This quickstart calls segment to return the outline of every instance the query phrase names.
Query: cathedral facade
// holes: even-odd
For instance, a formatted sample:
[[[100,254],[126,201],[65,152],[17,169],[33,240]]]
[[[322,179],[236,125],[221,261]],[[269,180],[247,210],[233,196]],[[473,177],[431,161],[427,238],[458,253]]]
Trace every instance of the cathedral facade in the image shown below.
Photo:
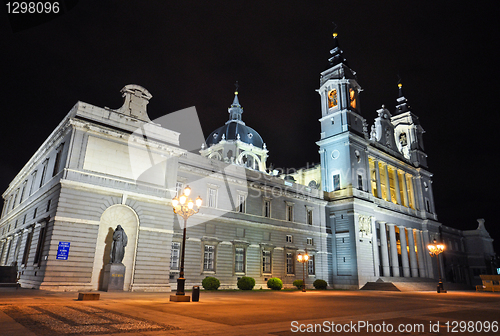
[[[417,116],[410,109],[400,87],[396,107],[393,112],[382,106],[371,129],[359,109],[360,88],[353,70],[346,65],[335,34],[329,68],[320,75],[321,127],[319,146],[320,164],[281,176],[267,168],[268,149],[260,134],[245,124],[237,91],[229,110],[229,120],[209,135],[198,152],[182,149],[180,134],[149,119],[146,107],[152,95],[139,85],[127,85],[122,90],[124,105],[116,110],[78,102],[16,176],[3,194],[4,204],[0,221],[0,265],[16,265],[21,286],[52,290],[98,290],[103,288],[104,267],[109,261],[113,229],[121,224],[128,237],[123,263],[126,267],[124,289],[134,291],[170,291],[176,287],[182,247],[182,221],[172,210],[172,201],[187,185],[204,200],[200,212],[189,218],[185,248],[185,276],[187,286],[199,285],[205,276],[216,276],[224,288],[235,288],[237,280],[244,275],[256,278],[256,288],[265,288],[268,278],[279,276],[287,287],[305,275],[309,287],[315,279],[325,279],[331,288],[356,289],[379,279],[390,282],[420,282],[438,278],[437,264],[427,251],[427,245],[436,240],[448,246],[440,270],[446,281],[471,284],[487,271],[486,259],[494,256],[492,241],[481,220],[477,230],[462,231],[447,227],[438,222],[433,198],[432,175],[428,170],[423,141],[423,129]],[[311,256],[304,268],[296,261],[299,253]]]

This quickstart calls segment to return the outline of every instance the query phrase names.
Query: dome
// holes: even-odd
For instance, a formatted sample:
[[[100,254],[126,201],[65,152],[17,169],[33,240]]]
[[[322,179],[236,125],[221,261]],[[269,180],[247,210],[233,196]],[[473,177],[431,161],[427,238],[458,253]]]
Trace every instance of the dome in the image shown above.
[[[227,123],[223,126],[217,129],[210,134],[206,140],[206,143],[208,147],[218,143],[222,140],[239,140],[245,143],[261,148],[263,148],[264,143],[262,138],[254,129],[236,121],[232,121]]]
[[[231,106],[228,110],[230,117],[226,124],[212,132],[206,139],[207,148],[218,143],[222,140],[239,140],[245,143],[249,144],[265,150],[265,145],[261,136],[253,129],[245,125],[241,118],[243,111],[243,109],[239,103],[238,96],[238,92],[235,92],[235,97]]]

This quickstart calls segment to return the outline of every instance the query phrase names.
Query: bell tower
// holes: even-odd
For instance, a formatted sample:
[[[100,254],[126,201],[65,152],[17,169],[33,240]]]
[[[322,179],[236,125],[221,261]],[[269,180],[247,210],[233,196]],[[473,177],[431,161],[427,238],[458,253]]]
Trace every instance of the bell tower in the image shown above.
[[[352,131],[362,135],[363,133],[363,125],[361,116],[359,114],[360,109],[359,98],[359,94],[362,90],[356,79],[356,72],[349,68],[346,61],[343,57],[343,51],[340,49],[336,32],[333,36],[334,47],[330,52],[332,56],[329,58],[330,68],[322,72],[320,76],[320,87],[318,91],[321,97],[322,118],[320,119],[321,125],[321,139],[347,131]]]
[[[396,110],[393,116],[391,117],[391,121],[394,126],[395,132],[395,138],[398,149],[405,157],[407,159],[411,161],[414,166],[427,168],[427,156],[424,151],[423,138],[423,134],[425,132],[421,125],[418,117],[412,112],[402,91],[402,84],[398,83],[399,95],[397,102]]]
[[[366,122],[359,112],[360,110],[359,95],[362,90],[357,82],[356,73],[348,65],[339,46],[337,33],[333,33],[333,48],[330,52],[331,56],[329,59],[330,67],[320,74],[320,87],[317,91],[320,95],[322,116],[319,120],[321,124],[321,130],[320,141],[318,141],[322,171],[323,190],[329,192],[342,189],[348,186],[358,185],[358,177],[348,173],[354,168],[352,164],[361,163],[361,156],[365,155],[361,144],[354,149],[350,135],[354,134],[361,138],[368,138]]]

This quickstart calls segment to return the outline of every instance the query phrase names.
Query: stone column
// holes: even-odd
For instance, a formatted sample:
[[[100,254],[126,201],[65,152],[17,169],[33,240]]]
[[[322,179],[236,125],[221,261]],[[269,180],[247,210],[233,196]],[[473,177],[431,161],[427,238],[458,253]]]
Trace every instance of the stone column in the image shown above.
[[[406,173],[403,172],[402,174],[403,186],[403,194],[405,206],[409,208],[409,202],[408,189],[406,181]]]
[[[384,222],[379,222],[380,240],[380,244],[382,263],[382,270],[383,276],[388,277],[390,276],[390,272],[389,255],[387,240],[386,225]]]
[[[394,169],[395,187],[396,199],[398,204],[400,205],[402,204],[401,199],[401,195],[400,191],[399,180],[398,169]]]
[[[417,249],[418,265],[420,277],[428,277],[428,275],[426,271],[425,255],[427,252],[423,245],[422,234],[421,230],[417,230],[416,233],[416,239],[417,237],[416,243]]]
[[[410,277],[410,267],[409,262],[407,245],[406,238],[406,231],[404,226],[398,226],[399,230],[401,253],[403,272],[403,276],[406,277]]]
[[[376,229],[376,225],[375,221],[373,217],[371,217],[371,221],[372,239],[372,249],[374,265],[374,273],[376,277],[380,277],[380,264],[378,248]]]
[[[375,164],[376,174],[376,180],[377,196],[378,198],[382,198],[382,193],[381,189],[380,176],[379,166],[379,162],[378,160],[374,160]]]
[[[400,276],[399,265],[397,247],[397,243],[395,231],[395,224],[386,224],[389,228],[390,249],[391,257],[391,266],[393,271],[393,275],[394,277],[398,277]]]
[[[390,182],[389,172],[388,169],[388,165],[386,163],[385,168],[386,177],[386,181],[387,197],[387,201],[391,202]]]
[[[423,232],[422,230],[422,235],[423,239],[422,240],[423,246],[422,253],[424,256],[426,268],[426,273],[428,278],[434,278],[434,264],[437,262],[433,260],[428,252],[427,246],[429,245],[430,241],[429,232],[428,230],[424,230]]]
[[[3,255],[5,248],[7,240],[6,239],[2,239],[1,241],[0,239],[0,266],[3,266],[2,259],[3,259]]]
[[[418,270],[417,255],[415,249],[415,242],[414,235],[415,229],[408,229],[408,233],[407,231],[408,236],[409,254],[410,261],[411,275],[413,277],[418,277]]]

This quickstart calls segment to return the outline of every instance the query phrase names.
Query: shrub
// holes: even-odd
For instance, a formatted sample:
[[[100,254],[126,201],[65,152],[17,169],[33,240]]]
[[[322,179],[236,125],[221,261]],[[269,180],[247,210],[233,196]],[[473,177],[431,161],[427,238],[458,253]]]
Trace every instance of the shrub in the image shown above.
[[[298,280],[300,279],[293,281],[293,286],[297,287],[297,289],[302,289],[303,281],[304,280]]]
[[[255,285],[255,279],[251,277],[249,277],[243,276],[245,277],[241,277],[237,282],[237,287],[241,290],[252,290]]]
[[[268,288],[272,289],[273,290],[279,290],[283,287],[283,283],[281,279],[274,277],[276,278],[270,278],[267,283]]]
[[[218,289],[220,285],[220,282],[217,278],[213,277],[207,277],[202,280],[202,285],[204,289],[209,290],[216,290]]]
[[[318,279],[314,281],[313,286],[317,289],[327,289],[327,283],[326,281],[321,279]]]

